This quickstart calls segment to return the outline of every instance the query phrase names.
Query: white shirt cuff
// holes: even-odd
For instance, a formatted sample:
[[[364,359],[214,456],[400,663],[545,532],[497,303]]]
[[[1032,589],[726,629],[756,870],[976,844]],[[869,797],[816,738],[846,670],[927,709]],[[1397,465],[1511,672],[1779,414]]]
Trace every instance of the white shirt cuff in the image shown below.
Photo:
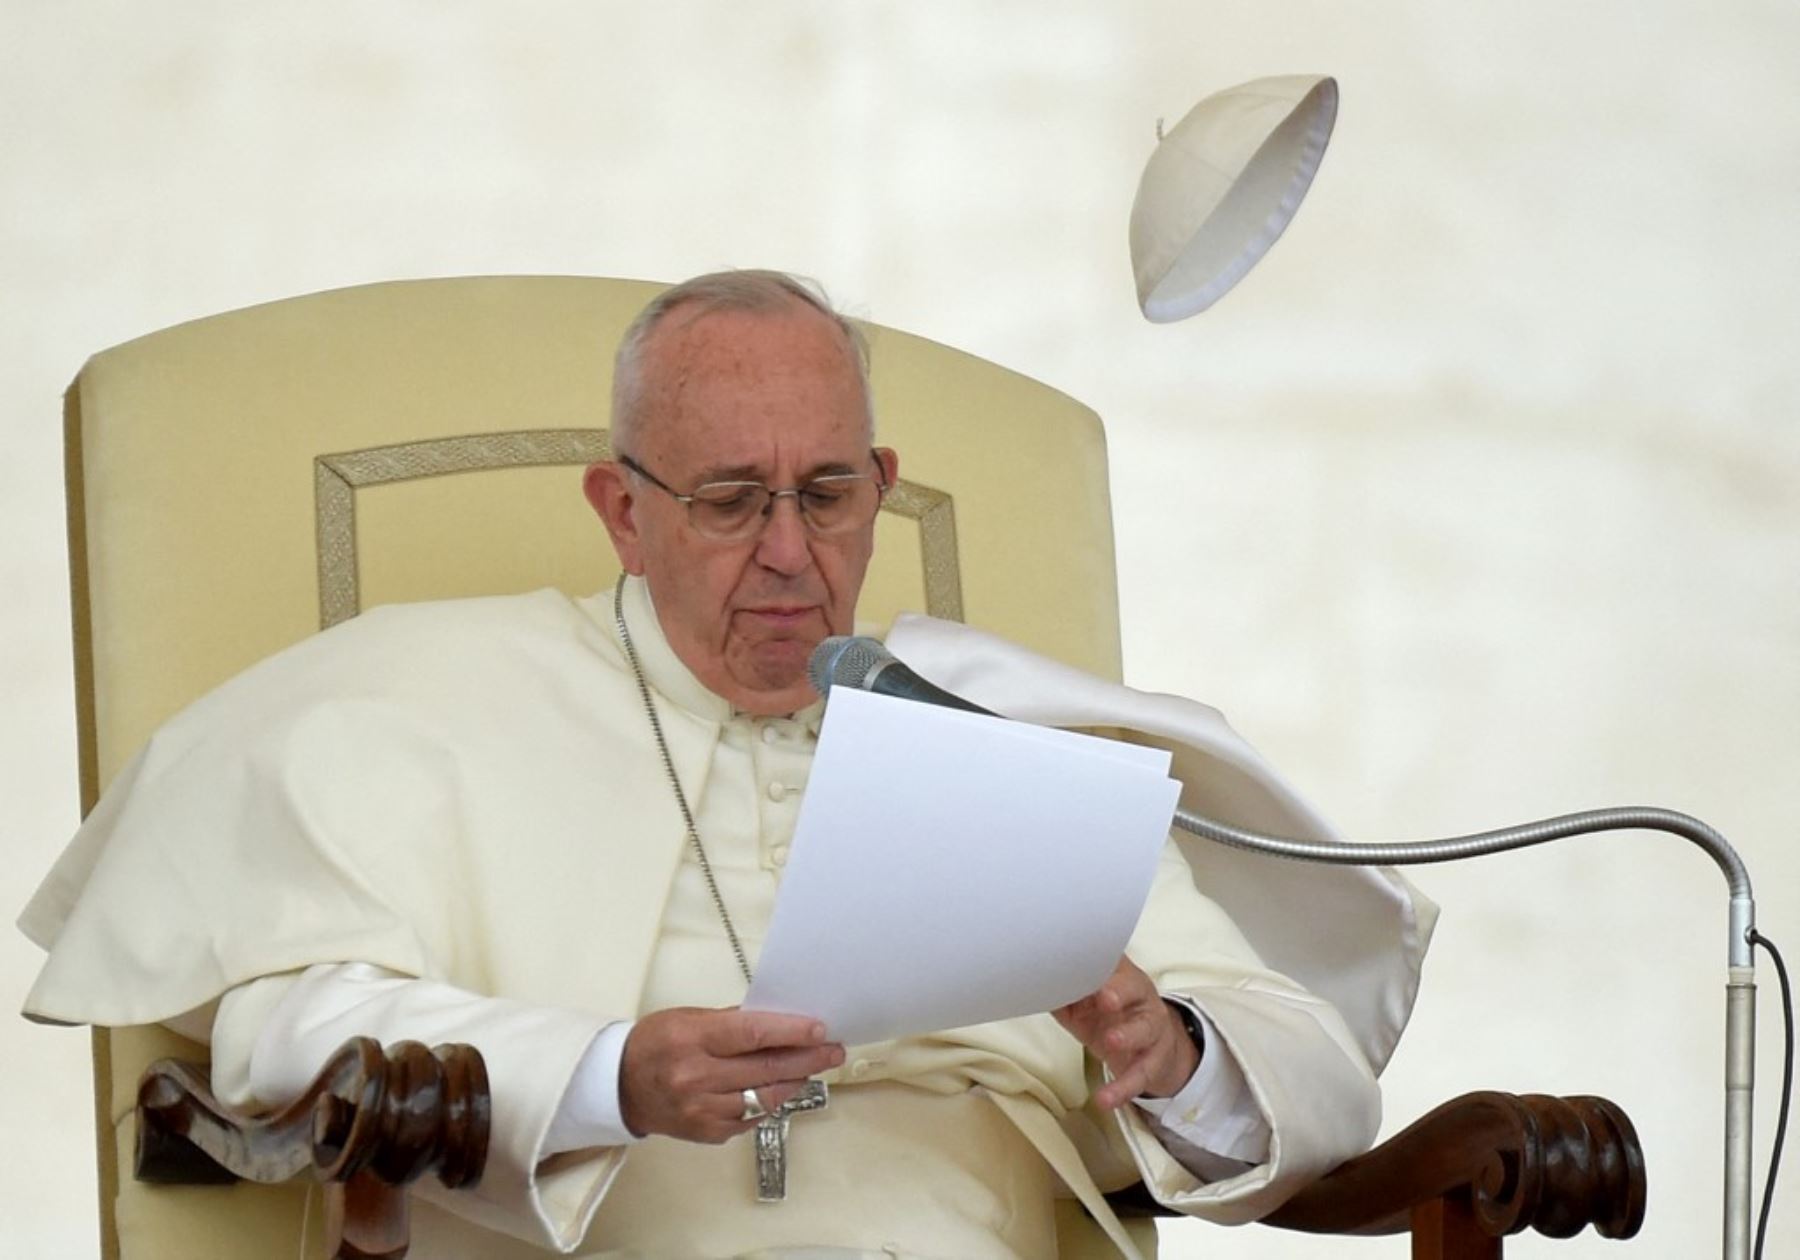
[[[641,1140],[625,1125],[620,1098],[620,1078],[624,1046],[635,1022],[624,1020],[610,1023],[597,1034],[579,1064],[552,1119],[541,1150],[541,1157],[578,1149],[626,1145]]]
[[[1176,1002],[1192,1012],[1203,1030],[1205,1046],[1195,1073],[1177,1094],[1168,1098],[1136,1098],[1133,1103],[1151,1117],[1158,1133],[1178,1140],[1167,1144],[1178,1160],[1198,1174],[1204,1171],[1189,1163],[1180,1147],[1185,1146],[1250,1167],[1267,1161],[1272,1130],[1251,1092],[1238,1062],[1203,1011],[1191,1000],[1179,995],[1164,995],[1164,1001]]]

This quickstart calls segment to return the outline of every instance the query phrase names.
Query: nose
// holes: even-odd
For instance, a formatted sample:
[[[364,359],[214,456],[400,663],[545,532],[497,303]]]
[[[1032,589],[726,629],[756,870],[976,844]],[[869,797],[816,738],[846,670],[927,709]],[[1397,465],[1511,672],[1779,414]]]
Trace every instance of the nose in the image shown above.
[[[800,512],[797,497],[788,493],[775,498],[770,503],[769,513],[758,539],[756,559],[764,567],[786,575],[797,575],[812,565],[809,534]]]

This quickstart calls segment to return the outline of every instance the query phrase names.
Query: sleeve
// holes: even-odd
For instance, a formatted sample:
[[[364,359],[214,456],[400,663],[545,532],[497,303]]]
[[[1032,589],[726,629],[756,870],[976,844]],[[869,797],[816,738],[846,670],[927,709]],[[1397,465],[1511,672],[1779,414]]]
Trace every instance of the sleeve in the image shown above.
[[[545,1156],[605,1146],[626,1146],[642,1139],[628,1128],[622,1113],[620,1082],[624,1047],[635,1021],[621,1020],[608,1024],[593,1040],[578,1066],[552,1120],[541,1155]]]
[[[449,1192],[428,1176],[415,1185],[413,1192],[485,1227],[565,1252],[575,1249],[624,1159],[622,1144],[606,1144],[604,1106],[594,1104],[609,1093],[617,1110],[617,1054],[607,1057],[608,1044],[622,1046],[621,1025],[602,1017],[473,994],[439,982],[409,977],[367,964],[320,964],[301,971],[267,977],[233,988],[221,998],[212,1031],[214,1092],[228,1105],[256,1110],[280,1106],[304,1090],[323,1061],[352,1036],[371,1036],[386,1045],[403,1040],[473,1043],[486,1059],[492,1095],[493,1126],[487,1168],[478,1187]]]
[[[1185,1168],[1202,1181],[1218,1181],[1236,1175],[1268,1159],[1270,1128],[1251,1094],[1239,1064],[1203,1014],[1189,998],[1165,997],[1165,1002],[1178,1003],[1190,1010],[1202,1033],[1201,1059],[1193,1075],[1180,1091],[1168,1098],[1138,1097],[1133,1103],[1153,1120],[1152,1129],[1160,1144]]]
[[[1186,1091],[1163,1112],[1176,1111],[1176,1122],[1159,1124],[1138,1105],[1115,1112],[1126,1145],[1148,1190],[1166,1207],[1225,1223],[1248,1221],[1267,1213],[1303,1185],[1370,1145],[1380,1124],[1380,1098],[1374,1074],[1338,1010],[1289,979],[1265,967],[1227,915],[1194,887],[1192,873],[1173,841],[1164,850],[1146,908],[1127,952],[1165,994],[1187,1000],[1206,1020],[1209,1056],[1222,1051],[1237,1069],[1251,1107],[1267,1134],[1266,1147],[1254,1163],[1208,1164],[1204,1171],[1228,1174],[1204,1179],[1178,1158],[1188,1125],[1199,1124],[1208,1141],[1193,1144],[1224,1158],[1247,1149],[1239,1144],[1257,1125],[1252,1122],[1234,1135],[1230,1101],[1189,1098]]]

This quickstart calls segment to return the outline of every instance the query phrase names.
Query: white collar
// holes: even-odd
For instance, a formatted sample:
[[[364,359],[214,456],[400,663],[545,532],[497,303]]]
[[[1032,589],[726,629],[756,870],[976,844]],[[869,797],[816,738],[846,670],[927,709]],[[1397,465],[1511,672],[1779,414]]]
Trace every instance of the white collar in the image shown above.
[[[729,701],[710,690],[679,657],[665,635],[646,583],[641,577],[627,575],[620,605],[647,682],[653,690],[695,716],[721,725],[743,715]],[[819,699],[790,716],[816,735],[822,718],[824,702]],[[607,613],[611,611],[610,595],[597,598],[604,599]],[[610,627],[613,620],[609,615],[605,620]]]

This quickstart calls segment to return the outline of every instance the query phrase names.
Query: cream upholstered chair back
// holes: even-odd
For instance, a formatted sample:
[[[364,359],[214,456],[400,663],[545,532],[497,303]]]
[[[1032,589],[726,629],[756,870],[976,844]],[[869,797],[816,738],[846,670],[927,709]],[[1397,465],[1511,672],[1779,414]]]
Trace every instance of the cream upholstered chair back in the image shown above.
[[[83,811],[162,720],[244,667],[330,624],[380,603],[557,587],[581,595],[610,583],[618,567],[579,490],[581,466],[605,454],[612,349],[627,323],[661,285],[582,277],[489,277],[384,283],[300,297],[187,323],[96,354],[66,394],[66,435]],[[897,330],[869,326],[880,441],[900,449],[902,481],[885,505],[860,617],[880,624],[905,608],[966,620],[1103,676],[1119,675],[1116,592],[1104,444],[1097,416],[1064,395],[997,366]],[[204,1058],[201,1048],[157,1027],[95,1031],[103,1245],[108,1257],[256,1257],[296,1253],[305,1208],[303,1187],[146,1187],[131,1180],[134,1089],[142,1067],[159,1055]]]

